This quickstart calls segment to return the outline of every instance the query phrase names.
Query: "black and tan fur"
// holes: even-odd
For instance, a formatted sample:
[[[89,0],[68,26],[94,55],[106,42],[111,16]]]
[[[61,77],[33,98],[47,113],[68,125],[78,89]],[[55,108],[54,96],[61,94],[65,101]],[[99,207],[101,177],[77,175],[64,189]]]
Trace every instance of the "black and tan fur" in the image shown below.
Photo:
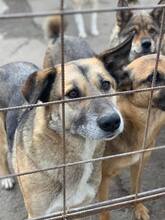
[[[72,0],[70,1],[73,9],[76,10],[81,10],[85,8],[95,9],[99,8],[99,0]],[[87,37],[87,34],[84,21],[83,16],[82,14],[75,14],[74,17],[75,17],[75,21],[77,25],[78,31],[79,36],[83,38]],[[98,24],[98,14],[96,13],[91,13],[90,30],[91,34],[94,36],[95,36],[99,35]],[[131,3],[135,3],[139,1],[138,0],[127,0]]]
[[[122,119],[118,111],[115,106],[115,98],[110,99],[90,100],[68,103],[65,106],[66,160],[67,163],[95,158],[103,155],[104,147],[103,140],[116,137],[122,131],[123,127]],[[37,108],[25,113],[18,126],[15,137],[13,157],[13,163],[15,172],[22,172],[59,165],[63,163],[62,118],[61,104],[59,104],[46,107]],[[63,204],[63,171],[60,169],[19,177],[18,179],[24,199],[25,204],[29,217],[35,217],[52,213],[56,211],[62,210]],[[65,64],[65,99],[75,98],[85,96],[101,94],[103,92],[113,92],[114,82],[105,69],[101,61],[95,58],[84,60],[80,60]],[[66,203],[69,208],[87,204],[93,201],[98,190],[101,178],[101,163],[96,164],[90,164],[73,166],[66,169]],[[49,71],[45,70],[32,75],[27,80],[22,90],[24,95],[27,100],[33,99],[33,95],[38,94],[38,90],[50,76],[50,81],[45,88],[44,93],[38,96],[38,100],[50,101],[62,99],[61,88],[61,64],[53,70]],[[105,81],[111,87],[103,89]],[[89,70],[83,72],[83,68]],[[93,78],[89,76],[93,72]],[[34,86],[30,84],[34,81]]]
[[[130,52],[130,58],[129,56],[130,61],[134,60],[134,59],[143,55],[154,53],[157,51],[158,37],[159,39],[161,25],[162,13],[163,12],[162,8],[156,8],[158,9],[154,9],[150,12],[146,11],[134,11],[128,10],[118,11],[116,14],[116,24],[112,34],[110,38],[110,46],[113,47],[117,45],[130,35],[130,34],[133,30],[135,33],[134,38],[132,42],[132,46]],[[128,7],[128,1],[126,0],[119,0],[118,2],[118,6],[123,7]],[[164,39],[163,39],[161,51],[162,54],[165,54],[165,43]],[[158,4],[165,4],[165,0],[160,0]]]
[[[60,104],[50,106],[17,111],[7,113],[6,125],[8,137],[13,153],[13,165],[16,173],[37,169],[55,166],[63,163],[62,132],[62,113]],[[104,149],[104,140],[115,138],[123,129],[123,122],[122,117],[116,106],[116,97],[105,98],[66,103],[65,108],[66,158],[66,162],[72,162],[89,159],[102,156]],[[109,73],[110,69],[106,61],[110,61],[110,65],[116,68],[120,68],[119,62],[114,62],[117,55],[119,60],[127,59],[127,55],[130,49],[132,36],[127,41],[115,49],[106,51],[99,55],[89,55],[90,48],[84,48],[86,58],[81,59],[77,59],[77,57],[81,58],[81,54],[72,54],[65,51],[66,59],[71,62],[65,63],[65,99],[75,98],[92,95],[97,95],[108,92],[113,93],[116,87],[115,81]],[[14,63],[1,67],[5,75],[0,79],[3,84],[10,82],[8,90],[15,88],[14,92],[17,95],[11,96],[7,106],[20,105],[27,103],[34,103],[58,100],[62,100],[61,87],[61,64],[42,70],[36,69],[34,73],[27,67],[33,65],[25,63],[22,68],[22,63]],[[18,179],[28,213],[29,217],[51,213],[62,209],[63,182],[62,179],[63,173],[61,169],[58,170],[48,171],[30,175],[18,177]],[[89,203],[94,200],[101,180],[101,162],[94,164],[85,164],[66,168],[66,203],[68,207],[75,207]],[[3,93],[1,93],[2,100],[7,98]],[[18,80],[18,68],[19,70],[19,77],[22,77],[21,81]],[[58,36],[53,42],[58,43]],[[13,148],[13,137],[15,133],[14,146]],[[45,58],[49,58],[48,53]],[[73,44],[71,41],[71,45],[76,48]],[[17,65],[17,69],[13,68]]]
[[[7,64],[3,66],[0,67],[0,108],[4,108],[17,105],[17,101],[19,104],[23,104],[25,101],[18,88],[19,88],[21,84],[25,81],[26,77],[31,73],[38,70],[38,67],[30,63],[24,62],[20,63],[18,62],[14,62],[16,63]],[[6,111],[0,113],[0,175],[3,176],[10,174],[7,157],[11,156],[7,153],[11,151],[11,146],[12,140],[9,134],[8,139],[6,132],[7,126],[5,122],[6,120]],[[1,181],[1,183],[2,187],[6,189],[10,189],[13,187],[14,183],[14,179],[12,178],[6,178]],[[12,137],[12,135],[15,129],[17,122],[17,117],[14,117],[11,123],[10,132]],[[18,113],[17,116],[19,117]],[[13,113],[12,111],[11,114]]]
[[[106,148],[104,156],[117,154],[139,150],[141,149],[143,140],[145,127],[147,118],[147,112],[150,95],[150,92],[146,93],[138,93],[127,95],[121,96],[117,98],[117,103],[122,114],[124,119],[125,125],[124,132],[115,139],[106,143]],[[114,76],[116,76],[116,81],[121,83],[118,83],[118,90],[125,90],[129,89],[131,90],[138,89],[147,88],[151,86],[152,79],[155,66],[156,55],[151,55],[143,56],[135,60],[131,63],[120,73],[114,72]],[[131,175],[131,191],[134,195],[135,191],[138,172],[138,166],[139,162],[140,154],[130,156],[117,158],[103,161],[102,176],[102,181],[100,187],[99,193],[99,197],[101,201],[108,199],[110,185],[112,178],[119,174],[125,167],[130,167]],[[146,148],[154,147],[158,135],[161,128],[165,122],[165,91],[162,89],[154,92],[152,107],[150,118],[149,127],[146,145]],[[165,85],[165,57],[161,55],[159,62],[158,70],[156,80],[156,86]],[[141,203],[137,203],[134,207],[134,211],[136,219],[141,220],[150,220],[148,209]],[[109,214],[110,213],[106,212],[101,215],[101,220],[109,220],[110,218]],[[151,152],[144,153],[144,165],[150,157]]]

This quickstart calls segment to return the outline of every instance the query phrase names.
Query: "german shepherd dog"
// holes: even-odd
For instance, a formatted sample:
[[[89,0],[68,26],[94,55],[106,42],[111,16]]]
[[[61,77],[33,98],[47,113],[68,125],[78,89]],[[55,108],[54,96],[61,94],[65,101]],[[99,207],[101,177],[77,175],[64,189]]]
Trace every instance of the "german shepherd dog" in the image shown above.
[[[81,10],[88,7],[91,9],[97,9],[99,5],[99,0],[71,0],[71,4],[73,9],[76,10]],[[84,21],[83,16],[82,14],[76,14],[74,15],[75,21],[77,25],[79,36],[83,38],[87,37],[87,34]],[[92,13],[91,16],[91,22],[90,27],[91,25],[90,31],[93,36],[98,36],[99,34],[97,20],[98,20],[98,16],[97,13]],[[127,0],[131,3],[135,3],[138,1],[136,0]]]
[[[135,33],[134,38],[132,42],[132,46],[130,52],[130,61],[134,60],[134,59],[143,55],[154,53],[156,52],[159,34],[160,34],[161,19],[163,10],[160,8],[156,9],[153,9],[150,13],[145,11],[138,11],[134,12],[130,10],[118,11],[116,14],[116,24],[112,34],[110,38],[110,46],[113,47],[117,45],[123,41],[123,40],[129,36],[130,32],[135,31]],[[123,7],[127,7],[128,5],[128,1],[126,0],[119,0],[118,2],[118,6]],[[162,54],[165,54],[165,41],[163,40],[161,51]],[[160,0],[158,4],[165,4],[165,0]]]
[[[124,120],[125,127],[123,133],[119,135],[116,139],[106,142],[106,148],[104,156],[117,154],[139,150],[141,149],[142,145],[145,127],[147,116],[147,111],[150,95],[150,91],[145,93],[136,93],[128,95],[124,95],[117,98],[117,104],[123,116]],[[111,68],[111,73],[116,79],[118,90],[131,90],[138,89],[147,88],[151,86],[152,79],[155,65],[156,55],[154,54],[150,54],[136,59],[132,62],[122,71],[117,72]],[[115,158],[108,160],[103,161],[102,170],[102,180],[99,191],[99,199],[102,201],[108,199],[110,183],[113,177],[117,176],[121,172],[123,168],[130,167],[131,175],[131,190],[133,194],[135,194],[140,154],[125,157]],[[146,149],[154,146],[158,135],[161,128],[165,122],[165,91],[163,89],[154,92],[151,113],[150,117],[149,128],[146,145]],[[157,75],[156,80],[156,86],[165,85],[165,56],[161,56],[159,62]],[[141,220],[150,220],[148,209],[141,203],[137,203],[134,207],[135,215],[136,219]],[[101,220],[109,220],[110,218],[108,211],[101,214]],[[144,165],[151,155],[151,151],[144,153]]]
[[[6,124],[8,139],[12,150],[13,166],[16,173],[55,166],[63,163],[62,132],[62,113],[60,104],[56,104],[37,108],[30,108],[24,111],[8,111],[6,118]],[[116,98],[107,98],[87,100],[76,102],[70,102],[65,104],[65,110],[66,114],[65,121],[66,147],[66,163],[90,159],[102,156],[105,148],[105,140],[109,140],[114,138],[122,132],[124,126],[122,117],[116,106]],[[10,95],[4,93],[3,89],[1,93],[1,106],[3,106],[21,105],[25,103],[33,103],[44,102],[62,99],[61,88],[61,65],[56,65],[53,67],[41,70],[37,69],[34,65],[27,63],[15,63],[6,65],[1,67],[1,84],[10,91]],[[120,62],[115,63],[116,53],[122,61],[130,49],[132,37],[125,42],[125,43],[113,50],[108,50],[102,54],[81,59],[75,60],[73,54],[66,60],[73,60],[65,64],[65,100],[86,96],[103,94],[108,92],[113,93],[115,88],[115,81],[108,71],[107,63],[117,67]],[[61,169],[54,170],[18,177],[18,181],[22,192],[25,204],[29,217],[34,217],[51,213],[62,209],[63,205],[63,173]],[[85,164],[66,168],[66,204],[68,208],[75,207],[89,203],[93,201],[96,195],[101,179],[101,162],[93,164]],[[3,145],[1,145],[1,152],[5,151]],[[6,165],[0,163],[2,169]],[[5,105],[3,100],[9,100]],[[54,40],[57,44],[58,39]],[[70,54],[65,51],[68,56]]]
[[[24,103],[25,101],[19,92],[18,90],[17,92],[18,85],[21,85],[23,81],[27,76],[29,74],[33,72],[38,71],[38,67],[33,64],[24,62],[25,63],[18,63],[8,64],[0,67],[0,108],[5,108],[11,105],[13,106],[18,104]],[[8,175],[10,171],[9,170],[7,158],[8,156],[8,152],[10,152],[9,148],[11,148],[11,137],[7,138],[6,129],[6,122],[5,124],[7,112],[0,112],[0,175],[3,176]],[[12,178],[6,178],[1,181],[2,188],[9,189],[13,188],[14,184],[14,179]],[[14,131],[16,126],[17,118],[13,118],[10,129],[11,135]],[[17,84],[13,82],[17,80]],[[13,112],[9,113],[12,114]],[[11,99],[12,96],[12,101]]]

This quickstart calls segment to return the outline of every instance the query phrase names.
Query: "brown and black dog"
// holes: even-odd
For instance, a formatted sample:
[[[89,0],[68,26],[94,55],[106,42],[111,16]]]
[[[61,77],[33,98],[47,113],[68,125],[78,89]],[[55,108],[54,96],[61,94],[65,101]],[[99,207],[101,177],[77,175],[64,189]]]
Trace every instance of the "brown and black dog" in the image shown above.
[[[163,12],[162,8],[156,8],[158,9],[154,9],[150,12],[144,11],[134,11],[128,10],[118,11],[116,14],[116,24],[112,34],[110,38],[110,46],[113,47],[117,45],[123,41],[123,40],[129,36],[130,32],[135,31],[135,33],[134,38],[132,42],[132,46],[130,52],[130,58],[129,56],[130,61],[134,60],[134,59],[143,55],[148,54],[155,53],[157,49],[157,45],[160,32],[161,21],[162,13]],[[119,0],[118,2],[118,6],[123,7],[128,7],[128,1],[126,0]],[[163,40],[161,51],[162,54],[165,54],[165,40]],[[165,0],[160,0],[158,4],[165,4]]]
[[[75,102],[69,102],[65,104],[65,124],[66,146],[66,162],[71,163],[77,161],[88,160],[103,156],[105,143],[105,140],[109,140],[114,138],[122,132],[124,126],[122,117],[116,106],[116,97],[94,99]],[[13,162],[15,173],[31,170],[55,166],[63,163],[62,130],[62,113],[60,104],[50,106],[46,106],[30,110],[24,114],[19,121],[15,135],[13,154]],[[107,65],[107,61],[117,68],[119,63],[115,62],[116,53],[123,60],[128,53],[127,48],[130,48],[131,40],[113,50],[108,50],[102,54],[84,59],[75,60],[65,63],[65,100],[94,95],[110,93],[114,93],[115,89],[115,81],[109,73],[109,69]],[[54,170],[18,177],[19,184],[23,195],[25,204],[29,217],[36,217],[40,215],[47,215],[63,209],[63,169]],[[77,207],[91,203],[95,199],[101,180],[102,162],[92,164],[90,163],[67,167],[66,178],[66,202],[67,208]],[[25,81],[21,90],[24,97],[30,103],[34,100],[43,102],[47,101],[62,100],[61,87],[61,82],[62,72],[60,64],[52,68],[41,70],[29,75]],[[12,126],[12,120],[16,116],[9,113],[8,120],[8,130],[9,134]]]
[[[121,112],[123,116],[125,124],[124,132],[115,139],[106,143],[106,149],[104,155],[112,155],[139,150],[142,148],[142,144],[144,135],[145,126],[147,118],[147,112],[150,95],[150,92],[143,93],[136,93],[128,95],[119,96],[117,99],[117,103]],[[118,85],[118,90],[131,90],[138,89],[147,88],[151,86],[152,79],[155,65],[156,54],[149,55],[143,56],[135,60],[127,66],[124,70],[119,72],[115,71],[113,72],[113,68],[111,68],[111,72],[113,73]],[[138,172],[138,168],[139,164],[140,154],[117,158],[103,161],[102,176],[102,181],[100,186],[99,195],[99,199],[102,201],[107,200],[109,195],[109,189],[112,178],[119,174],[123,168],[130,167],[131,175],[131,190],[134,195],[135,191]],[[164,125],[165,121],[165,91],[163,89],[154,92],[153,100],[150,118],[149,128],[146,145],[146,148],[153,147],[155,146],[156,139],[162,126]],[[157,75],[156,80],[156,86],[165,85],[165,56],[161,56],[159,62]],[[134,208],[135,214],[136,219],[141,220],[150,220],[148,209],[141,203],[137,203]],[[109,220],[110,218],[108,211],[101,214],[101,220]],[[144,155],[144,165],[149,158],[152,152],[146,152]]]

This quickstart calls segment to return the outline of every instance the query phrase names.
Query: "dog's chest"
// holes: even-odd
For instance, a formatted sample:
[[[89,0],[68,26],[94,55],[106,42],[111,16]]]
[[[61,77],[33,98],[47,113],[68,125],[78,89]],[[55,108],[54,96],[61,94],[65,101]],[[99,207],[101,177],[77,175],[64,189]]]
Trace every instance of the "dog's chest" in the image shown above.
[[[72,183],[72,185],[71,185],[67,182],[68,183],[66,184],[71,186],[68,188],[67,186],[66,195],[66,204],[67,208],[70,208],[77,207],[83,204],[87,204],[91,202],[95,197],[96,193],[96,188],[95,184],[91,181],[90,181],[92,174],[93,176],[94,167],[92,163],[86,163],[82,165],[83,167],[83,171],[81,177],[78,182]],[[81,154],[81,159],[82,161],[87,160],[89,160],[93,158],[97,145],[97,141],[86,140],[84,148]],[[46,214],[49,214],[53,212],[62,210],[63,206],[63,192],[61,192],[60,195],[53,200],[46,212]],[[73,168],[74,170],[74,165]]]
[[[74,206],[79,203],[79,204],[86,200],[91,200],[95,196],[95,192],[93,187],[92,186],[89,182],[89,180],[92,174],[93,168],[93,163],[85,163],[84,165],[84,169],[83,174],[77,188],[77,190],[76,192],[71,199],[70,203],[72,204],[73,202],[73,206]],[[85,146],[84,150],[82,154],[82,161],[87,160],[89,160],[93,158],[94,152],[96,148],[96,142],[94,141],[87,140]]]

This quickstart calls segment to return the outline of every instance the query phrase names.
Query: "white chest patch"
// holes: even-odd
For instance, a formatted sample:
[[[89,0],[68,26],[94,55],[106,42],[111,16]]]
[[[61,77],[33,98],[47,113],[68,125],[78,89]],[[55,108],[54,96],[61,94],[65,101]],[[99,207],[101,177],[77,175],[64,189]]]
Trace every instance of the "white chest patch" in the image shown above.
[[[132,165],[136,163],[140,160],[140,154],[134,154],[136,155],[132,155],[131,165]]]
[[[95,195],[94,189],[92,187],[88,182],[89,179],[92,173],[93,169],[93,164],[91,163],[86,163],[84,166],[84,171],[81,179],[79,184],[77,188],[77,191],[73,197],[69,199],[69,203],[72,204],[73,204],[73,206],[77,205],[81,203],[88,198],[88,201],[93,199],[93,198]],[[88,160],[93,158],[93,156],[96,146],[96,142],[88,139],[86,142],[86,145],[84,151],[82,155],[82,160]]]
[[[87,163],[85,164],[84,165],[84,170],[81,178],[79,183],[74,187],[75,189],[70,196],[67,196],[66,194],[66,204],[67,208],[76,207],[80,205],[86,201],[89,203],[95,198],[96,192],[94,188],[89,182],[89,180],[92,174],[93,168],[93,164],[91,163]],[[97,142],[92,140],[87,139],[85,144],[83,153],[82,154],[82,161],[92,159],[97,145]],[[49,214],[53,212],[59,211],[63,209],[63,195],[61,195],[53,201],[47,210],[45,214]]]

